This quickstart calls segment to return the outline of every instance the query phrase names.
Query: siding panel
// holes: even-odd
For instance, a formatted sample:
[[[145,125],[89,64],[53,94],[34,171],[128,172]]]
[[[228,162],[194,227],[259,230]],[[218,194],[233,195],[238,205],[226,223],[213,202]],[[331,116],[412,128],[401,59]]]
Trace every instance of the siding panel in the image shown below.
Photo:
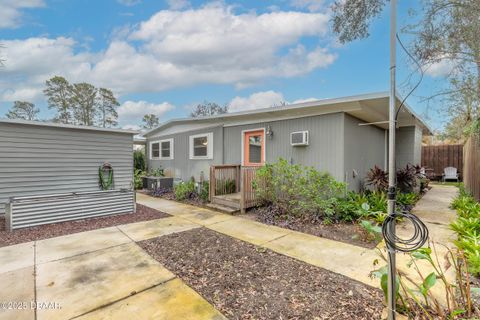
[[[421,155],[422,133],[420,128],[415,126],[409,126],[407,127],[400,127],[396,132],[396,164],[397,168],[400,168],[406,166],[406,164],[411,164],[415,165],[421,163]]]
[[[338,180],[343,181],[343,113],[331,114],[311,117],[267,122],[254,124],[229,127],[224,127],[224,164],[240,164],[241,160],[242,130],[247,130],[270,127],[273,132],[273,138],[266,137],[266,162],[274,162],[281,158],[283,158],[290,162],[314,167],[319,170],[329,172]],[[290,132],[309,130],[309,146],[304,146],[294,147],[290,145]]]
[[[110,162],[114,169],[114,183],[116,189],[125,188],[130,188],[133,177],[133,159],[132,155],[133,139],[131,134],[77,129],[31,126],[22,124],[0,123],[0,214],[4,214],[4,205],[9,197],[40,195],[59,193],[98,191],[98,167],[104,162]]]
[[[147,138],[146,151],[148,162],[148,168],[151,169],[162,168],[172,173],[175,178],[179,178],[185,181],[193,177],[198,181],[200,178],[201,171],[206,179],[208,179],[210,164],[223,164],[223,127],[220,126],[208,128],[158,137],[151,137]],[[189,136],[204,133],[213,133],[213,140],[214,144],[213,155],[213,159],[203,160],[189,160]],[[170,139],[171,137],[174,141],[174,160],[151,160],[149,147],[151,142],[157,140]]]
[[[359,124],[364,122],[346,114],[345,119],[345,176],[350,190],[358,190],[362,188],[367,171],[376,165],[382,168],[385,166],[386,144],[385,138],[386,130],[373,126],[359,126]],[[358,174],[354,177],[354,171]]]

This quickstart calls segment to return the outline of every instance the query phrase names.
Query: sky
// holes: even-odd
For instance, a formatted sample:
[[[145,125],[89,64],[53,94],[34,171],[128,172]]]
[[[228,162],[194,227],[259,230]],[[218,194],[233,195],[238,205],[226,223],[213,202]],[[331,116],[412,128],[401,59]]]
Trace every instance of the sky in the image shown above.
[[[0,56],[4,61],[4,66],[0,68],[0,117],[4,116],[15,100],[30,101],[41,109],[40,118],[49,120],[55,113],[49,110],[43,92],[46,80],[56,75],[63,76],[72,83],[85,82],[111,89],[116,95],[121,105],[118,109],[120,127],[137,129],[144,114],[151,113],[157,114],[161,121],[188,116],[196,104],[207,101],[230,105],[230,112],[267,107],[283,102],[292,103],[315,99],[332,98],[389,90],[389,11],[385,10],[370,26],[370,37],[344,45],[339,44],[332,32],[330,2],[326,0],[267,0],[218,1],[170,0],[0,0]],[[428,69],[421,85],[408,101],[409,105],[435,129],[440,129],[447,121],[435,106],[428,106],[421,100],[446,84],[442,76],[448,71],[448,65],[438,64]],[[399,48],[397,81],[400,93],[406,94],[419,78],[407,56]],[[415,19],[407,13],[415,8],[417,1],[399,1],[399,28]],[[408,35],[400,35],[406,44],[409,40]]]

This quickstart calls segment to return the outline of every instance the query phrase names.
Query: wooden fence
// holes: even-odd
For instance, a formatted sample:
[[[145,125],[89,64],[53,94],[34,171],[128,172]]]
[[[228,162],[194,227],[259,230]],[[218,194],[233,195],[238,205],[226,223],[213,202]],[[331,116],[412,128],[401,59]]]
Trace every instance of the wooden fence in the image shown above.
[[[249,167],[241,167],[241,177],[242,181],[241,188],[241,195],[240,208],[242,213],[245,213],[245,209],[255,206],[259,204],[259,200],[256,195],[254,187],[254,182],[256,179],[257,171],[262,167],[258,166],[253,166]]]
[[[464,146],[464,183],[466,190],[470,192],[479,202],[480,200],[480,138],[477,136],[471,136],[467,141]]]
[[[431,170],[426,172],[433,178],[441,178],[445,167],[456,167],[461,178],[463,175],[463,144],[453,144],[451,145],[444,145],[422,146],[422,155],[421,166]]]
[[[240,178],[240,165],[213,165],[210,167],[209,188],[209,198],[211,202],[214,196],[235,193],[240,191],[240,187],[241,183]]]

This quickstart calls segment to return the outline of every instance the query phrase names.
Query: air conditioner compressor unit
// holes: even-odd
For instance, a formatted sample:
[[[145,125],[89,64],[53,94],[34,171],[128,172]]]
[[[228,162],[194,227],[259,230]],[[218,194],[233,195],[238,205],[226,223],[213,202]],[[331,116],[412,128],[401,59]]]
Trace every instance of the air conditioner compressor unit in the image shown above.
[[[309,143],[309,132],[307,131],[299,131],[297,132],[292,132],[290,135],[290,141],[292,146],[307,146]]]

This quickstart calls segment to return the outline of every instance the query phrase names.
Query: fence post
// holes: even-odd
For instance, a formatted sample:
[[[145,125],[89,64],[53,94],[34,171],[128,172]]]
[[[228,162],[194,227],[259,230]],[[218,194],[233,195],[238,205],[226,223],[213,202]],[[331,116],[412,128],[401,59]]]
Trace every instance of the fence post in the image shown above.
[[[244,185],[245,168],[243,167],[241,167],[240,172],[240,195],[241,193],[240,202],[240,210],[242,214],[245,214],[246,212],[246,207],[245,200],[246,202],[245,195],[245,183]]]

